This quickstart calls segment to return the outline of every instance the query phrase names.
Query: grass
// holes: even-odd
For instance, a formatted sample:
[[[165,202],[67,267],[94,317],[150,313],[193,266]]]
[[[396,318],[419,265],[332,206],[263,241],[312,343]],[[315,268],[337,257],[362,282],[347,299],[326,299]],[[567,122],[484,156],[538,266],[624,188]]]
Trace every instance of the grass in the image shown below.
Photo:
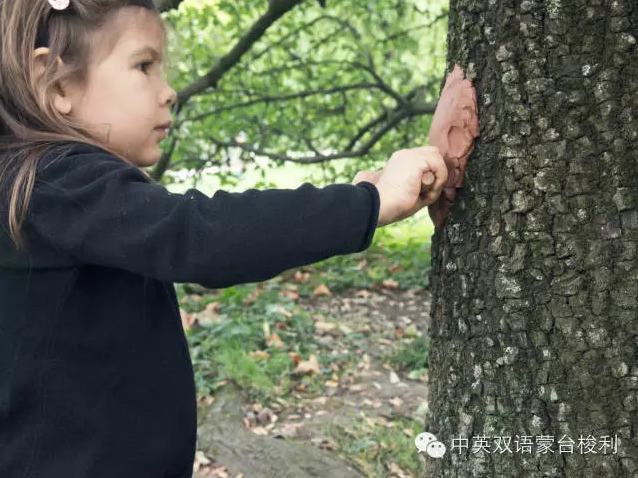
[[[397,370],[410,372],[408,376],[419,376],[426,372],[428,363],[427,360],[429,348],[429,342],[427,337],[421,336],[417,336],[410,342],[406,343],[393,354],[388,357],[388,362],[394,365]]]
[[[330,363],[327,352],[314,338],[314,321],[310,314],[297,307],[292,299],[285,296],[285,282],[281,275],[261,284],[244,284],[231,287],[200,297],[187,294],[182,284],[175,285],[181,307],[188,313],[200,313],[212,302],[218,302],[219,320],[210,324],[198,325],[188,331],[191,354],[195,368],[199,396],[212,394],[225,380],[233,380],[258,398],[267,399],[279,394],[289,393],[293,382],[290,376],[293,370],[289,352],[295,352],[305,358],[314,353],[327,368]],[[310,297],[318,284],[324,284],[334,293],[349,289],[365,289],[381,283],[388,278],[391,266],[397,268],[392,276],[402,290],[427,287],[424,264],[429,264],[429,249],[424,247],[422,235],[428,228],[414,224],[411,228],[404,224],[397,227],[388,226],[377,231],[372,246],[362,253],[334,257],[301,269],[311,275],[306,282],[294,285],[300,297]],[[427,368],[423,352],[428,350],[423,338],[416,337],[413,344],[388,359],[400,369],[419,370]],[[265,327],[281,339],[282,345],[268,344],[264,331]],[[261,360],[251,355],[259,351],[270,353],[268,360]],[[357,266],[364,258],[368,263],[367,268],[359,270]],[[246,304],[247,300],[258,292],[258,297],[254,302]]]
[[[365,476],[372,477],[380,477],[397,476],[391,473],[401,471],[410,473],[410,476],[424,476],[425,470],[423,461],[417,452],[414,443],[414,438],[423,431],[423,424],[411,419],[402,418],[392,421],[379,417],[372,419],[364,417],[357,422],[356,428],[347,430],[338,424],[327,424],[326,431],[336,442],[340,451],[360,467]]]
[[[325,284],[333,294],[350,289],[365,289],[380,285],[390,277],[403,289],[428,288],[426,272],[430,262],[430,238],[433,232],[433,226],[425,209],[411,218],[377,230],[370,248],[362,253],[333,257],[315,264],[287,271],[266,282],[238,285],[199,296],[187,293],[184,284],[175,284],[181,308],[189,313],[199,314],[214,305],[215,320],[197,322],[187,333],[199,397],[213,395],[230,380],[241,387],[251,400],[266,404],[279,397],[285,399],[300,390],[320,395],[326,391],[325,380],[333,374],[331,364],[338,364],[340,371],[361,359],[356,354],[334,355],[332,350],[316,340],[313,315],[297,306],[290,293],[309,298],[318,285]],[[383,424],[381,416],[373,425],[368,420],[358,424],[354,432],[340,432],[338,426],[331,431],[341,451],[362,468],[368,477],[390,476],[389,466],[395,466],[415,476],[422,475],[420,459],[414,448],[414,436],[423,431],[421,423],[406,418]],[[407,373],[409,378],[417,378],[427,371],[428,338],[417,335],[406,337],[385,359],[395,370]],[[323,375],[296,376],[291,353],[307,359],[311,354],[316,356]],[[303,174],[298,171],[288,171],[287,187],[297,187]],[[252,178],[245,176],[231,191],[241,191],[251,187]],[[214,193],[214,181],[205,180],[199,188],[210,196]],[[292,280],[296,271],[310,275],[303,283]],[[192,186],[171,184],[168,189],[178,193]],[[363,338],[354,333],[339,340],[359,341]],[[338,321],[340,317],[330,317],[323,313],[327,321]]]

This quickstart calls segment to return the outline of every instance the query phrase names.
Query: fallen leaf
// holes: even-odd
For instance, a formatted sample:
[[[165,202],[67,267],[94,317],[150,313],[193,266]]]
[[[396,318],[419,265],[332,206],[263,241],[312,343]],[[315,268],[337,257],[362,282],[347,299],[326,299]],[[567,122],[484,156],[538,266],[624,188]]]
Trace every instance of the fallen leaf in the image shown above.
[[[206,305],[205,310],[211,310],[216,311],[218,310],[220,306],[220,302],[219,301],[215,301]]]
[[[215,397],[213,396],[204,396],[197,400],[200,402],[202,402],[206,404],[206,405],[210,405],[215,401]]]
[[[299,427],[303,426],[303,423],[298,423],[294,424],[285,424],[281,430],[281,434],[285,437],[291,438],[297,435]]]
[[[389,380],[391,384],[395,384],[400,382],[400,378],[399,377],[395,372],[391,371],[389,375]]]
[[[278,334],[271,334],[267,342],[267,346],[269,347],[282,348],[284,345]]]
[[[324,335],[330,333],[331,331],[338,330],[338,324],[322,321],[316,321],[315,324],[315,328],[316,332],[320,335]]]
[[[182,325],[184,330],[189,330],[193,325],[195,321],[195,317],[194,314],[190,314],[185,311],[185,310],[180,308],[180,313]]]
[[[363,290],[359,290],[355,295],[358,297],[366,298],[372,295],[368,290],[362,289]]]
[[[390,267],[389,271],[392,273],[403,270],[403,265],[401,264],[395,263]]]
[[[399,478],[403,478],[408,476],[395,462],[391,462],[389,467],[389,471],[393,474],[397,475],[398,477]]]
[[[368,370],[370,369],[370,365],[371,363],[369,355],[364,353],[362,361],[357,364],[357,368],[360,369],[364,370]]]
[[[356,270],[360,270],[364,269],[367,265],[368,263],[366,259],[362,259],[354,268]]]
[[[383,286],[388,287],[386,288],[391,288],[393,289],[398,288],[399,284],[398,282],[392,279],[387,279],[382,281]]]
[[[329,380],[325,382],[325,384],[326,386],[332,388],[336,388],[340,385],[339,384],[337,381]]]
[[[298,299],[299,297],[299,293],[295,291],[287,290],[282,290],[278,293],[282,296],[290,299],[294,301]]]
[[[264,408],[257,414],[257,418],[258,422],[263,423],[261,424],[271,423],[271,420],[274,414],[273,414],[272,410],[268,408]]]
[[[293,360],[293,364],[296,366],[302,359],[300,355],[298,353],[294,352],[289,352],[288,354],[291,359]]]
[[[306,272],[296,271],[294,277],[295,282],[300,283],[306,282],[310,277],[312,275],[308,272]]]
[[[323,295],[331,295],[331,291],[329,289],[326,285],[322,283],[316,288],[315,289],[312,294],[313,297]]]
[[[221,467],[214,469],[210,472],[212,477],[224,478],[228,478],[227,467],[228,466],[221,466]]]
[[[207,466],[213,462],[206,456],[204,452],[200,451],[196,451],[194,463],[194,471],[199,471],[203,466]]]
[[[266,351],[260,350],[256,351],[254,351],[250,352],[250,355],[257,359],[265,359],[270,358],[270,353]]]
[[[324,450],[336,451],[339,450],[339,446],[334,442],[332,441],[324,440],[324,442],[319,446]]]
[[[268,322],[267,321],[263,321],[262,326],[264,337],[266,340],[270,337],[271,333],[270,326]]]
[[[251,428],[251,431],[255,434],[261,436],[266,436],[268,435],[268,431],[265,428],[257,426],[258,427]]]
[[[292,317],[293,314],[290,312],[281,307],[280,307],[276,309],[275,312],[283,315],[288,318]]]
[[[312,373],[320,374],[322,373],[319,367],[319,364],[315,355],[311,354],[309,360],[305,361],[300,361],[297,365],[295,369],[295,373],[300,374],[314,374]]]
[[[209,309],[207,308],[193,315],[195,320],[200,324],[212,324],[220,321],[221,317],[214,309]]]
[[[339,324],[339,329],[344,335],[348,335],[352,333],[352,329],[347,326],[343,324]]]
[[[265,286],[257,286],[249,295],[249,296],[244,299],[243,302],[244,305],[250,305],[256,301],[261,293],[265,290]]]
[[[402,399],[398,397],[395,397],[389,400],[389,402],[396,408],[400,408],[403,403],[403,401]]]

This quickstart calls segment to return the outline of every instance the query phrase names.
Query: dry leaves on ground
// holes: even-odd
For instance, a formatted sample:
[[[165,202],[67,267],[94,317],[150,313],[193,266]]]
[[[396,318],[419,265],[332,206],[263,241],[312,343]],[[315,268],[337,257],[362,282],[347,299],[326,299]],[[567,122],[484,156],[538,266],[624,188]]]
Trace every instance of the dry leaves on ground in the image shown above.
[[[331,291],[329,289],[326,285],[322,283],[317,287],[315,289],[312,294],[313,297],[324,295],[332,295]]]
[[[295,373],[300,375],[313,374],[320,374],[322,373],[320,369],[318,361],[315,355],[312,353],[307,361],[302,360],[298,362],[295,369]]]

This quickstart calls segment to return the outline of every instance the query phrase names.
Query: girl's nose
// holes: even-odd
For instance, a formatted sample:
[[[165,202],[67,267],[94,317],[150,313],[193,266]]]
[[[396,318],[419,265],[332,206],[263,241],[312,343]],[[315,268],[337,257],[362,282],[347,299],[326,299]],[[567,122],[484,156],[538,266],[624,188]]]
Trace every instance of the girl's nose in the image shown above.
[[[163,98],[163,103],[167,103],[167,106],[171,106],[176,102],[177,98],[177,94],[173,88],[172,88],[167,84],[166,90],[165,90]]]

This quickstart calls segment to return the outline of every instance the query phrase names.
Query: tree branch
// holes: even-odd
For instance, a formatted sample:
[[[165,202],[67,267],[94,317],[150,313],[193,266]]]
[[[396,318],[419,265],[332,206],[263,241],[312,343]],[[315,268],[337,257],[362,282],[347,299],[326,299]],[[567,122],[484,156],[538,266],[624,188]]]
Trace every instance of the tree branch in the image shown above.
[[[248,107],[257,104],[306,98],[310,96],[324,94],[330,94],[352,90],[361,89],[370,89],[380,87],[375,83],[359,83],[361,84],[348,85],[331,88],[323,89],[310,90],[278,96],[265,96],[241,103],[222,107],[190,118],[185,118],[180,124],[187,121],[192,122],[199,121],[213,115],[235,109]]]
[[[433,114],[436,108],[436,103],[421,103],[423,104],[413,106],[408,109],[403,109],[396,112],[387,122],[387,123],[374,134],[358,150],[344,150],[340,152],[325,155],[320,153],[310,156],[293,157],[282,154],[270,152],[259,148],[254,148],[243,143],[235,141],[223,141],[213,137],[209,138],[213,143],[225,148],[238,147],[244,151],[259,156],[267,157],[284,162],[290,162],[304,164],[312,164],[339,159],[360,157],[368,153],[379,140],[402,121],[409,118],[426,114]],[[354,143],[350,140],[350,144]]]
[[[175,113],[177,115],[185,103],[193,96],[201,93],[208,88],[212,87],[216,87],[219,81],[225,73],[238,63],[243,55],[251,48],[253,44],[261,38],[269,27],[286,13],[305,0],[271,0],[268,10],[256,21],[231,50],[228,54],[224,55],[205,75],[195,81],[190,85],[178,92]]]

